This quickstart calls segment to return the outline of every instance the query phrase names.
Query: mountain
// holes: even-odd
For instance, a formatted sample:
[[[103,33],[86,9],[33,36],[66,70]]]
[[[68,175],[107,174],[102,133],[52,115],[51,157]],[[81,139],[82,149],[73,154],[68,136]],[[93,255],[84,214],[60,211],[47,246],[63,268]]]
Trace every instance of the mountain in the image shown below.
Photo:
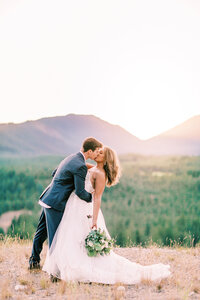
[[[64,116],[60,116],[40,119],[35,121],[29,121],[18,124],[11,123],[5,124],[0,124],[0,156],[27,156],[50,155],[67,155],[74,152],[79,151],[83,140],[87,137],[94,136],[105,144],[110,146],[116,150],[119,154],[134,153],[149,155],[161,155],[165,154],[176,155],[200,155],[200,116],[196,116],[170,130],[150,139],[143,141],[134,136],[118,125],[113,125],[92,115],[80,115],[71,114]]]
[[[141,150],[142,154],[165,155],[165,154],[170,155],[200,155],[200,116],[194,116],[181,124],[157,136],[147,140],[143,142],[143,146]]]
[[[79,151],[83,140],[87,137],[94,136],[105,144],[111,146],[119,153],[124,153],[129,152],[129,147],[133,151],[139,149],[140,140],[119,126],[117,125],[113,125],[94,116],[90,115],[80,115],[70,114],[68,115],[41,119],[34,121],[29,121],[19,124],[15,124],[11,123],[7,124],[0,124],[0,155],[8,156],[13,155],[23,155],[27,156],[38,155],[66,155],[74,152]]]

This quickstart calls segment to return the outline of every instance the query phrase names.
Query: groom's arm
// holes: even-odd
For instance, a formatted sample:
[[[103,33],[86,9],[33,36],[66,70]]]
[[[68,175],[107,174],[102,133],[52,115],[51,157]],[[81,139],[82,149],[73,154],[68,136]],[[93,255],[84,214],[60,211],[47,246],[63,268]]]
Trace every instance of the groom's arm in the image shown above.
[[[74,175],[75,193],[79,198],[87,202],[91,202],[92,201],[92,197],[91,193],[88,193],[85,189],[85,179],[87,172],[87,168],[86,166],[82,166],[82,167],[78,169]]]
[[[87,170],[88,169],[90,169],[94,167],[95,165],[94,164],[86,163]]]

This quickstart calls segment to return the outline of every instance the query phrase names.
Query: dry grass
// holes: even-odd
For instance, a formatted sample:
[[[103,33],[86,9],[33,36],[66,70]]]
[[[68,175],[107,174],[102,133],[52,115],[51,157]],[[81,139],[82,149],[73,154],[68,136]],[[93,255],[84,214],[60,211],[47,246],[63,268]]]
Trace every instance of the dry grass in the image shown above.
[[[31,241],[21,241],[18,239],[5,238],[7,239],[0,241],[0,299],[48,299],[89,300],[112,299],[116,300],[129,299],[139,299],[143,300],[148,299],[170,300],[189,299],[200,299],[200,247],[194,248],[183,248],[179,247],[169,248],[160,248],[154,245],[147,248],[138,247],[130,248],[117,248],[115,252],[131,260],[139,263],[145,265],[161,262],[171,265],[172,276],[160,282],[143,281],[139,284],[130,286],[124,286],[120,283],[113,286],[96,284],[79,284],[67,283],[63,281],[56,283],[51,282],[47,274],[40,270],[32,271],[28,271],[28,259],[31,252],[32,245]],[[42,259],[41,264],[43,264],[46,252],[47,246],[45,245],[42,255]],[[21,285],[27,287],[23,290],[15,290],[15,285]]]
[[[0,292],[1,290],[0,295],[2,300],[5,299],[10,299],[12,296],[12,294],[10,286],[10,282],[8,278],[6,278],[6,280],[5,278],[1,284],[1,288]]]
[[[46,288],[47,290],[50,286],[50,280],[47,280],[47,278],[42,276],[42,278],[40,280],[40,287],[45,290]]]

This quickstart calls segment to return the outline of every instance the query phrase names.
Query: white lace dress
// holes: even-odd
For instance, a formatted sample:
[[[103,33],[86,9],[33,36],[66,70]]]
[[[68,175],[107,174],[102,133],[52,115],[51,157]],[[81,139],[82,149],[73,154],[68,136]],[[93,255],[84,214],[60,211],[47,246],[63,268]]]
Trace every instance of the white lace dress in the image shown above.
[[[132,262],[125,258],[114,253],[114,250],[107,256],[88,257],[84,243],[86,237],[90,231],[92,219],[86,216],[93,214],[93,203],[88,203],[82,200],[73,192],[67,202],[63,217],[54,237],[51,247],[47,254],[43,269],[45,271],[66,281],[91,282],[110,284],[114,284],[118,282],[126,284],[135,284],[141,282],[142,279],[157,280],[170,276],[169,265],[160,264],[162,263],[147,266],[143,266],[137,263]],[[109,237],[110,237],[106,227],[103,215],[100,209],[97,222],[98,228],[104,229]],[[90,179],[90,174],[89,171],[86,177],[85,187],[88,192],[93,190]]]

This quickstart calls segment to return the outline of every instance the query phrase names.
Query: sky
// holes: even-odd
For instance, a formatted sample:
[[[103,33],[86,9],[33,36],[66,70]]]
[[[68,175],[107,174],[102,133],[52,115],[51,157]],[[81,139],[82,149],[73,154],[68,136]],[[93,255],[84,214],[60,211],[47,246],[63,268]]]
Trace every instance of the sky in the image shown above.
[[[66,115],[71,113],[95,115],[113,124],[118,124],[139,138],[146,139],[165,131],[200,113],[200,0],[194,0],[125,0],[103,0],[99,1],[95,0],[0,0],[0,123],[12,122],[17,123],[52,116]]]

